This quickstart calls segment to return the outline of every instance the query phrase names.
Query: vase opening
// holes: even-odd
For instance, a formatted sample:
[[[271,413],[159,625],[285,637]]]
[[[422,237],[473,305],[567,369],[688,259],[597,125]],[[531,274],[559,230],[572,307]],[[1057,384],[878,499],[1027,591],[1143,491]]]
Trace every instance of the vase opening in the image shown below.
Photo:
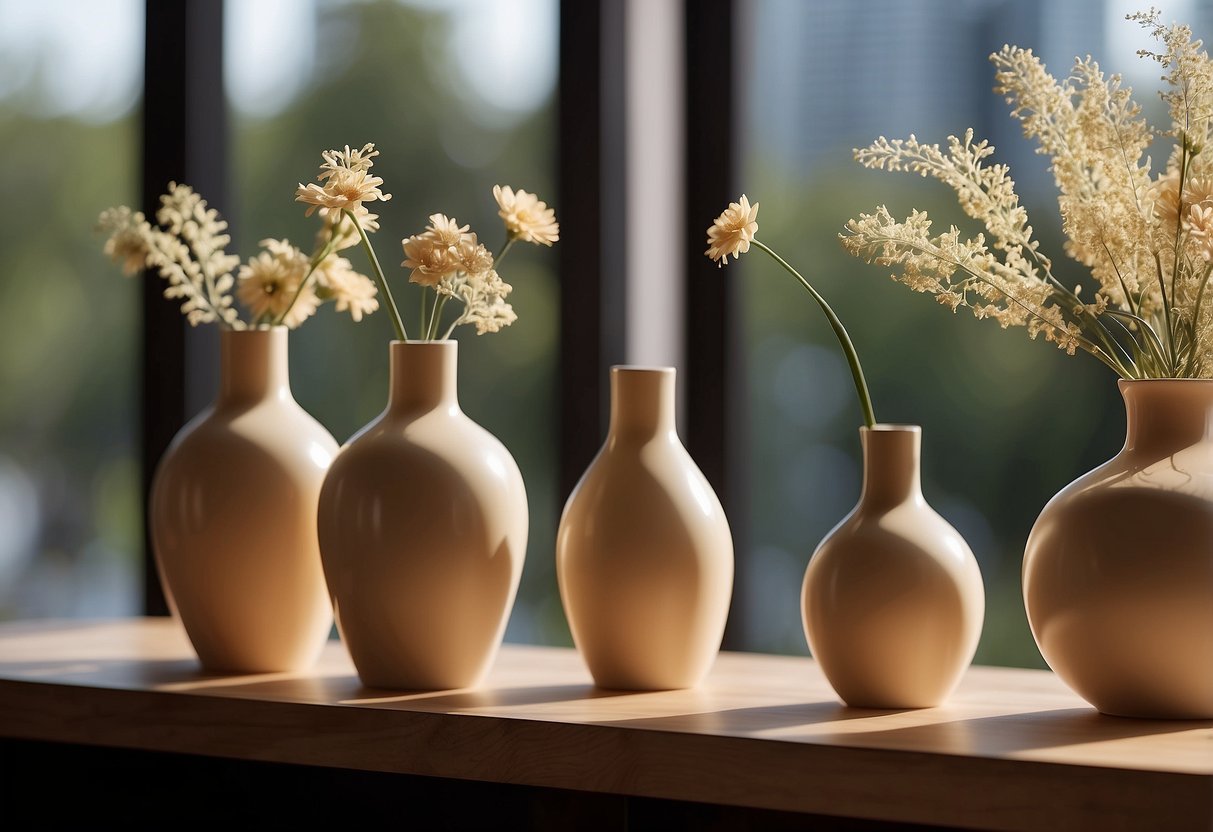
[[[909,501],[922,499],[920,469],[921,427],[914,425],[879,424],[870,428],[864,427],[860,429],[864,461],[863,489],[861,501],[869,506],[893,506]]]
[[[267,398],[291,398],[288,365],[288,330],[284,326],[268,329],[238,330],[222,330],[220,337],[220,384],[219,403],[224,404],[254,403]]]
[[[458,410],[457,375],[458,342],[453,340],[435,341],[397,341],[391,341],[389,357],[390,361],[389,409],[398,412],[423,413],[437,409]]]
[[[1201,379],[1162,379],[1122,380],[1118,384],[1126,406],[1126,451],[1164,455],[1184,449],[1202,441],[1213,439],[1213,380]]]
[[[611,395],[610,431],[612,435],[626,434],[630,436],[653,437],[660,435],[676,436],[676,370],[672,367],[645,367],[620,365],[612,367],[610,373]]]

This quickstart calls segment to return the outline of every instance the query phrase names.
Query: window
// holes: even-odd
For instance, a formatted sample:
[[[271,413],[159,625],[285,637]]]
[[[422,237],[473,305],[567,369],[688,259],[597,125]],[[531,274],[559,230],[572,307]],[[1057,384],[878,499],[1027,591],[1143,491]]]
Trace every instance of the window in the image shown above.
[[[421,231],[431,213],[444,212],[472,226],[491,247],[504,237],[491,193],[495,183],[527,188],[554,203],[554,114],[557,8],[552,0],[378,3],[266,3],[259,0],[229,1],[226,20],[226,83],[232,111],[232,210],[239,249],[247,258],[264,235],[309,242],[316,225],[292,199],[295,183],[312,181],[323,149],[374,142],[382,153],[375,166],[393,200],[378,207],[382,229],[374,241],[402,314],[417,313],[419,289],[406,283],[407,273],[398,268],[401,237]],[[503,268],[520,321],[499,334],[478,337],[470,326],[460,329],[460,400],[469,416],[500,438],[516,457],[527,486],[531,518],[527,563],[507,637],[520,641],[567,641],[551,557],[559,508],[556,488],[555,399],[557,320],[557,260],[553,251],[526,246],[515,250]],[[382,311],[355,325],[328,307],[291,336],[292,381],[296,399],[342,442],[381,412],[387,397],[387,344],[392,328]],[[356,268],[367,271],[363,252],[350,252]]]
[[[1066,481],[1104,459],[1119,440],[1119,400],[1102,367],[962,316],[944,322],[943,311],[843,253],[834,238],[846,219],[886,201],[895,212],[922,206],[940,220],[960,217],[948,192],[931,182],[861,170],[849,152],[882,134],[938,141],[971,125],[1009,162],[1045,247],[1061,250],[1051,177],[993,92],[987,55],[1006,40],[1033,46],[1057,73],[1088,50],[1146,88],[1155,82],[1123,17],[1130,0],[1006,1],[788,0],[383,0],[227,0],[224,31],[204,43],[210,61],[223,51],[227,149],[215,152],[206,171],[244,259],[266,235],[306,242],[314,227],[291,200],[294,184],[313,176],[320,149],[374,140],[392,201],[383,206],[379,253],[388,266],[398,237],[421,228],[432,211],[449,212],[490,239],[499,226],[488,192],[498,182],[533,189],[554,204],[564,227],[558,249],[518,251],[507,265],[520,324],[488,339],[461,332],[461,404],[515,453],[527,484],[532,516],[528,554],[509,640],[569,643],[554,577],[554,536],[563,500],[604,434],[606,366],[626,361],[679,363],[682,437],[723,496],[735,531],[738,573],[728,647],[803,653],[797,586],[814,545],[852,506],[859,490],[858,419],[846,367],[815,307],[770,264],[752,256],[720,273],[701,257],[703,228],[741,190],[763,204],[762,235],[811,276],[846,320],[864,360],[880,420],[924,426],[924,483],[929,501],[968,538],[985,572],[988,612],[979,662],[1040,665],[1023,613],[1018,576],[1024,539],[1038,510]],[[142,511],[137,454],[138,292],[102,261],[86,232],[100,207],[137,198],[138,101],[142,21],[167,7],[112,0],[81,9],[0,1],[0,128],[10,148],[2,186],[10,209],[0,233],[0,273],[7,299],[0,314],[0,607],[3,616],[133,612]],[[387,321],[379,314],[355,326],[327,310],[291,338],[293,386],[297,399],[342,441],[379,411],[385,401]],[[184,340],[189,384],[180,410],[194,413],[209,401],[216,378],[214,333],[197,331]],[[1211,19],[1205,5],[1175,3],[1165,15],[1200,23]],[[405,308],[415,310],[408,288],[396,277]]]
[[[988,55],[1007,41],[1033,47],[1054,74],[1064,75],[1076,55],[1090,53],[1111,68],[1137,71],[1126,82],[1152,91],[1157,68],[1138,59],[1134,26],[1122,19],[1135,5],[1097,0],[1056,3],[872,2],[763,0],[741,5],[747,24],[743,179],[750,199],[762,201],[761,235],[813,279],[843,318],[861,355],[880,421],[922,424],[924,491],[929,502],[965,536],[979,560],[986,584],[986,623],[976,662],[1043,667],[1024,614],[1019,580],[1024,543],[1040,508],[1066,483],[1108,458],[1123,438],[1122,405],[1107,370],[1092,359],[1059,355],[1052,346],[945,309],[889,281],[887,271],[847,256],[835,239],[846,220],[886,202],[895,216],[924,208],[938,224],[965,220],[946,186],[913,176],[863,170],[849,153],[883,135],[941,142],[971,126],[998,148],[993,160],[1008,162],[1034,226],[1063,275],[1082,271],[1063,254],[1052,177],[996,94]],[[816,307],[766,261],[751,257],[744,263],[752,486],[746,608],[752,649],[805,653],[797,596],[785,588],[799,582],[813,546],[853,506],[860,488],[859,415],[847,366]],[[1191,19],[1186,10],[1167,8],[1166,18]]]
[[[136,445],[137,413],[138,285],[114,272],[98,254],[99,241],[90,232],[101,209],[120,201],[137,201],[138,118],[136,109],[141,88],[142,4],[134,0],[111,0],[86,4],[32,4],[15,1],[0,2],[0,141],[5,150],[0,190],[5,216],[0,230],[0,450],[0,617],[128,615],[137,611],[142,513]]]

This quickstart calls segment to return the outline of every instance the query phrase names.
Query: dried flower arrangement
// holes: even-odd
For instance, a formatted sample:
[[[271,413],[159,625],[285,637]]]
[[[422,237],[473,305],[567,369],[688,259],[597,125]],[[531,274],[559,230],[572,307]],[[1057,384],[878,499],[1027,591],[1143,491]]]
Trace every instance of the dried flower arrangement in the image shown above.
[[[381,188],[383,180],[370,172],[378,152],[369,142],[360,149],[325,150],[317,183],[297,186],[296,201],[307,204],[307,216],[317,213],[323,222],[310,255],[285,240],[261,240],[262,251],[233,273],[240,260],[224,251],[230,240],[226,223],[190,187],[172,182],[152,225],[141,213],[122,206],[102,212],[98,228],[108,234],[104,252],[129,275],[151,267],[168,281],[165,297],[182,299],[182,311],[192,325],[214,322],[231,329],[271,326],[297,327],[328,300],[356,321],[378,309],[382,295],[398,339],[407,340],[406,330],[368,235],[379,230],[378,217],[365,204],[391,199]],[[463,308],[441,335],[444,340],[461,324],[474,325],[478,334],[498,331],[517,319],[512,307],[503,300],[513,288],[502,280],[495,269],[516,240],[550,246],[560,238],[553,210],[529,192],[497,186],[493,191],[506,229],[506,242],[494,257],[466,227],[442,214],[433,214],[425,230],[402,241],[410,281],[436,293],[432,306],[422,294],[422,340],[437,339],[447,301],[454,298]],[[341,252],[360,244],[365,249],[374,278],[358,273]],[[232,290],[251,315],[247,322],[241,319],[233,301]]]
[[[1005,327],[1025,326],[1032,339],[1041,334],[1068,353],[1088,352],[1125,378],[1213,378],[1213,314],[1205,308],[1213,259],[1213,63],[1187,25],[1162,26],[1156,8],[1126,17],[1144,27],[1161,45],[1159,53],[1143,50],[1137,53],[1162,65],[1171,124],[1165,133],[1150,127],[1118,75],[1106,76],[1093,59],[1077,59],[1070,77],[1058,82],[1031,51],[1008,45],[990,57],[997,70],[995,91],[1005,96],[1025,133],[1051,161],[1066,238],[1065,253],[1088,269],[1097,286],[1089,303],[1081,300],[1082,284],[1071,287],[1054,274],[1053,262],[1041,252],[1006,165],[987,163],[994,149],[967,130],[963,138],[949,137],[947,149],[910,139],[890,141],[882,137],[854,154],[865,167],[931,176],[954,188],[963,212],[984,224],[986,232],[966,239],[956,227],[932,236],[929,216],[916,210],[900,222],[883,205],[848,222],[840,240],[851,254],[878,265],[900,267],[893,278],[953,309],[968,307],[977,318],[992,318]],[[1165,170],[1153,177],[1148,149],[1159,134],[1174,141]]]

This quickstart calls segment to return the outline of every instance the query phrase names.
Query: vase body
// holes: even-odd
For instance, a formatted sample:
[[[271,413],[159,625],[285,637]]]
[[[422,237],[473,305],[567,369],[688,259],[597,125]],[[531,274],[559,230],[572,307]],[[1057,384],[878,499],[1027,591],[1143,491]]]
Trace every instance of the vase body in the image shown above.
[[[215,403],[181,430],[160,462],[153,481],[149,517],[153,547],[166,591],[205,669],[220,672],[264,672],[301,670],[315,662],[333,623],[315,532],[317,498],[327,469],[338,449],[331,435],[296,403],[289,388],[286,328],[221,332],[221,388]]]
[[[943,702],[959,682],[976,649],[984,618],[984,589],[978,564],[963,537],[928,505],[921,492],[919,466],[921,431],[917,426],[881,425],[861,429],[864,463],[863,491],[855,509],[824,538],[809,562],[802,589],[803,624],[811,652],[840,698],[851,707],[910,708],[933,707]]]
[[[1032,632],[1045,659],[1061,679],[1104,714],[1152,718],[1213,718],[1213,380],[1121,380],[1120,387],[1127,408],[1127,437],[1123,449],[1113,459],[1067,486],[1046,505],[1032,530],[1026,549],[1023,577],[1025,603]]]
[[[611,371],[611,418],[606,442],[570,496],[563,511],[557,539],[557,573],[562,600],[574,640],[599,687],[616,689],[653,690],[693,687],[706,675],[719,649],[730,603],[734,565],[731,533],[721,505],[707,481],[681,443],[675,428],[675,369],[614,367]]]
[[[499,647],[516,592],[524,559],[529,523],[525,486],[515,461],[500,441],[461,412],[456,394],[457,341],[393,342],[390,347],[390,392],[387,410],[350,440],[332,466],[321,493],[318,527],[325,573],[333,599],[338,628],[364,684],[376,688],[432,690],[472,687],[484,678]]]

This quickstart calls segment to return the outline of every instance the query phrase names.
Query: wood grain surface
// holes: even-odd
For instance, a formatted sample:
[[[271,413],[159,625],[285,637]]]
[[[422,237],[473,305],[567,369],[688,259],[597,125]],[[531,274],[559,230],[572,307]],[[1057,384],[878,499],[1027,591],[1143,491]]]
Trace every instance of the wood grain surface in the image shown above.
[[[811,659],[723,653],[706,683],[696,690],[632,694],[596,689],[574,650],[506,645],[483,689],[414,694],[362,688],[341,645],[333,641],[311,673],[227,676],[201,674],[178,623],[170,619],[134,619],[109,622],[21,622],[0,626],[0,735],[5,737],[500,782],[871,819],[992,829],[1213,829],[1213,722],[1160,722],[1100,716],[1046,671],[975,667],[946,707],[911,711],[859,710],[841,706]]]

